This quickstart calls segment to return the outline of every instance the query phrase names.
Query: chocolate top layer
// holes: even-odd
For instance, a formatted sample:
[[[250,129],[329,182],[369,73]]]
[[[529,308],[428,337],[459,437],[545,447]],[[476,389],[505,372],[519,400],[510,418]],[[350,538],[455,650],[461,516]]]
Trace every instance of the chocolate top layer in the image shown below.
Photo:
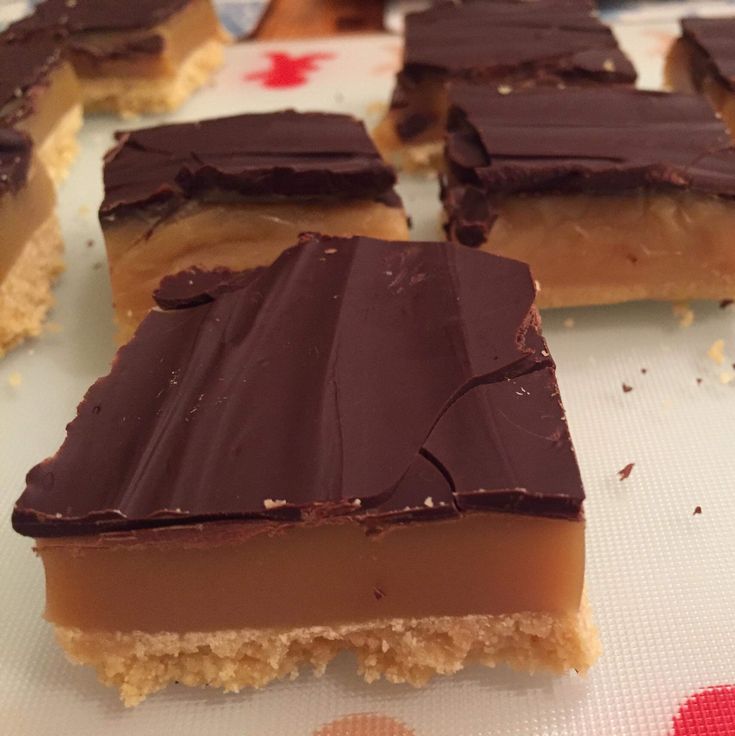
[[[528,1],[496,0],[492,2],[468,0],[462,3],[442,2],[423,12],[406,15],[404,72],[410,76],[419,74],[424,70],[435,70],[455,76],[481,76],[493,78],[520,78],[548,77],[559,80],[596,79],[607,81],[631,83],[636,79],[635,70],[625,55],[621,52],[611,31],[593,13],[589,3],[578,0],[542,0]]]
[[[164,21],[187,5],[191,0],[45,0],[36,6],[32,14],[12,25],[11,30],[16,33],[24,33],[41,29],[59,30],[63,33],[74,34],[92,32],[128,31],[151,28]]]
[[[513,194],[579,193],[598,194],[629,192],[640,188],[670,191],[692,191],[729,198],[735,197],[735,150],[723,125],[706,102],[697,96],[650,92],[621,88],[533,89],[505,95],[459,82],[450,88],[450,107],[446,153],[450,173],[443,192],[451,233],[464,244],[477,245],[494,217],[487,200]]]
[[[683,37],[697,46],[707,59],[710,72],[729,88],[735,91],[735,16],[726,18],[688,18],[682,19],[681,24]]]
[[[313,521],[348,516],[368,525],[449,517],[470,510],[492,510],[577,519],[581,512],[584,495],[547,347],[539,333],[532,280],[525,264],[444,243],[395,243],[362,238],[346,239],[307,235],[269,267],[213,281],[193,272],[161,285],[169,310],[150,312],[129,344],[119,350],[110,374],[96,382],[86,394],[59,453],[29,471],[26,489],[14,508],[13,525],[18,532],[36,537],[100,533],[104,531],[221,520]]]
[[[294,197],[309,198],[382,198],[395,205],[397,197],[392,190],[396,177],[391,167],[383,161],[360,121],[347,115],[319,113],[303,113],[288,110],[274,113],[241,115],[190,123],[170,125],[116,134],[119,144],[106,155],[104,171],[105,197],[100,210],[101,219],[146,205],[175,204],[186,199],[225,192],[247,198],[278,199]]]
[[[49,83],[49,74],[61,63],[61,51],[58,43],[52,34],[40,32],[30,35],[22,41],[17,41],[13,35],[6,32],[0,34],[0,124],[13,125],[33,113],[35,92],[41,87]]]
[[[0,127],[0,197],[9,192],[18,191],[26,182],[30,165],[32,146],[30,138],[24,134],[11,128]]]

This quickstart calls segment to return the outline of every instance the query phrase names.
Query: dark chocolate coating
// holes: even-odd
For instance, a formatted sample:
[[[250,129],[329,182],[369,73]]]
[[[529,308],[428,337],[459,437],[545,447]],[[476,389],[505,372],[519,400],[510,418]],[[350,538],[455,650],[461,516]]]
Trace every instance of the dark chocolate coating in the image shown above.
[[[78,34],[96,32],[132,31],[151,28],[163,22],[187,5],[191,0],[44,0],[37,5],[32,14],[9,26],[12,31],[20,34],[42,29],[56,30],[63,34]]]
[[[268,268],[213,280],[188,272],[183,285],[170,280],[160,292],[174,309],[149,313],[130,343],[119,350],[109,375],[97,381],[86,394],[57,454],[29,471],[26,489],[14,508],[13,525],[18,532],[35,537],[94,534],[107,531],[221,520],[317,521],[348,516],[372,529],[386,523],[442,518],[477,509],[580,519],[584,494],[547,347],[539,332],[533,282],[526,264],[445,243],[403,243],[306,235]],[[274,508],[267,500],[287,502]]]
[[[52,34],[40,32],[30,35],[22,41],[16,40],[12,34],[5,32],[0,34],[0,124],[13,125],[29,116],[34,110],[35,94],[44,86],[49,85],[49,75],[61,62],[61,48]]]
[[[32,148],[31,139],[26,135],[9,127],[0,127],[0,197],[7,192],[16,192],[21,189],[27,180],[30,163]]]
[[[705,101],[696,96],[649,92],[623,88],[528,89],[505,95],[463,82],[450,85],[450,106],[446,152],[449,173],[443,187],[443,198],[449,218],[448,227],[451,237],[469,246],[483,241],[496,215],[492,205],[507,195],[533,195],[558,193],[611,194],[649,190],[696,192],[730,199],[735,197],[735,151],[724,126]]]
[[[633,83],[637,75],[628,58],[621,52],[611,31],[593,14],[589,3],[572,0],[538,0],[534,2],[521,2],[509,0],[482,1],[460,3],[442,2],[423,12],[409,14],[406,18],[406,38],[404,56],[404,72],[410,76],[419,76],[427,70],[439,71],[454,77],[480,76],[488,79],[527,78],[546,78],[569,82],[578,79]]]
[[[181,200],[225,192],[246,198],[276,200],[291,198],[366,198],[401,204],[392,189],[395,182],[394,170],[383,161],[360,121],[348,115],[320,113],[303,113],[288,110],[274,113],[248,114],[189,123],[169,125],[117,134],[119,144],[107,154],[104,167],[105,197],[100,210],[101,220],[148,205],[174,205]]]
[[[682,34],[683,38],[694,45],[697,50],[703,55],[708,72],[719,80],[730,89],[735,91],[735,16],[725,18],[685,18],[681,20]]]

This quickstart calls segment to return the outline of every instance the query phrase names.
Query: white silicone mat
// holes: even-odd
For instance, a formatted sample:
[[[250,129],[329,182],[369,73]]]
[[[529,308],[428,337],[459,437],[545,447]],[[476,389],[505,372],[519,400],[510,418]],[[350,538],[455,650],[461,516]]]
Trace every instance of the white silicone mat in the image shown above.
[[[27,469],[58,447],[83,391],[106,370],[113,353],[111,312],[104,251],[95,213],[101,197],[100,159],[120,121],[98,118],[87,123],[81,136],[82,154],[59,194],[68,268],[57,289],[58,303],[45,336],[25,345],[0,362],[0,736],[200,736],[519,736],[733,736],[735,729],[735,383],[727,384],[735,357],[735,312],[710,304],[693,304],[694,323],[682,328],[667,304],[638,304],[547,313],[544,320],[588,493],[588,586],[606,652],[585,681],[573,675],[556,678],[474,668],[421,689],[383,684],[366,685],[354,675],[350,657],[340,657],[321,680],[311,676],[237,695],[172,686],[132,711],[122,708],[115,693],[98,684],[92,671],[68,665],[42,619],[43,585],[41,566],[31,553],[31,542],[10,531],[10,513]],[[228,51],[227,64],[214,83],[168,119],[180,120],[286,107],[347,111],[374,120],[389,94],[401,44],[396,37],[374,36],[354,39],[238,46]],[[660,56],[677,26],[656,7],[652,17],[624,9],[616,29],[650,87],[660,80]],[[405,179],[401,185],[417,238],[437,238],[439,215],[436,183],[428,179]],[[729,358],[720,366],[706,355],[708,347],[721,338]],[[673,720],[685,699],[702,690],[677,720]],[[628,480],[619,480],[617,471],[635,462]]]

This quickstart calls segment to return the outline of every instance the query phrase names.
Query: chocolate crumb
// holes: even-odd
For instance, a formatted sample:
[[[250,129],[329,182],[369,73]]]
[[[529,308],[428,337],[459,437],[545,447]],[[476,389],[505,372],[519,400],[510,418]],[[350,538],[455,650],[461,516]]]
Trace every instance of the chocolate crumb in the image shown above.
[[[701,377],[697,377],[696,380],[697,385],[699,385],[701,384],[703,379]]]
[[[630,475],[634,467],[635,463],[628,463],[625,467],[618,471],[620,481],[627,479]]]
[[[720,301],[719,306],[722,310],[733,304],[735,300],[731,299],[724,299]]]
[[[623,392],[626,393],[631,392],[633,389],[633,387],[625,383],[623,383],[622,386]]]
[[[700,505],[696,506],[693,512],[693,515],[698,515],[702,513],[702,509]]]
[[[642,374],[646,375],[648,371],[647,368],[641,368],[640,370]]]
[[[378,587],[374,587],[373,590],[373,594],[376,600],[381,600],[384,596],[385,598],[385,593],[382,589]]]
[[[86,240],[86,245],[89,249],[90,248],[94,246],[94,240],[90,239]]]

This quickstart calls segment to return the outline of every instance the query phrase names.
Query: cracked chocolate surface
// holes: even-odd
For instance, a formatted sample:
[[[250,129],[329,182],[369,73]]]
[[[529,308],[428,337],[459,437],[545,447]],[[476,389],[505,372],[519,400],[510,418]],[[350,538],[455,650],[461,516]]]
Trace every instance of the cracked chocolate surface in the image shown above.
[[[697,67],[693,70],[699,84],[704,74],[710,74],[719,80],[731,90],[735,91],[735,16],[724,18],[685,18],[681,20],[682,36],[700,52],[702,58],[694,60]]]
[[[228,276],[189,271],[163,281],[156,298],[168,308],[149,313],[131,342],[119,351],[109,375],[97,381],[86,394],[59,453],[29,471],[26,489],[14,508],[13,523],[18,532],[36,537],[81,534],[218,520],[268,519],[286,523],[350,517],[368,526],[443,518],[479,509],[579,519],[584,494],[546,343],[540,335],[533,283],[526,264],[443,243],[403,243],[306,235],[270,267]]]
[[[24,186],[27,180],[31,157],[32,145],[29,137],[23,133],[7,127],[0,127],[0,197],[7,192],[15,192]]]
[[[532,195],[562,193],[611,194],[648,190],[696,192],[730,199],[735,198],[735,149],[724,126],[704,100],[696,96],[654,92],[620,88],[532,89],[504,95],[493,90],[462,83],[450,85],[450,106],[446,152],[449,174],[442,188],[450,235],[467,246],[483,243],[498,213],[494,205],[506,195]]]
[[[104,222],[143,206],[173,207],[190,198],[233,196],[254,199],[277,200],[291,198],[374,198],[400,207],[400,200],[393,190],[396,179],[393,169],[383,161],[360,121],[348,115],[320,113],[302,113],[286,110],[277,113],[248,114],[189,123],[169,125],[117,134],[118,144],[106,157],[104,172],[105,197],[99,214]]]

